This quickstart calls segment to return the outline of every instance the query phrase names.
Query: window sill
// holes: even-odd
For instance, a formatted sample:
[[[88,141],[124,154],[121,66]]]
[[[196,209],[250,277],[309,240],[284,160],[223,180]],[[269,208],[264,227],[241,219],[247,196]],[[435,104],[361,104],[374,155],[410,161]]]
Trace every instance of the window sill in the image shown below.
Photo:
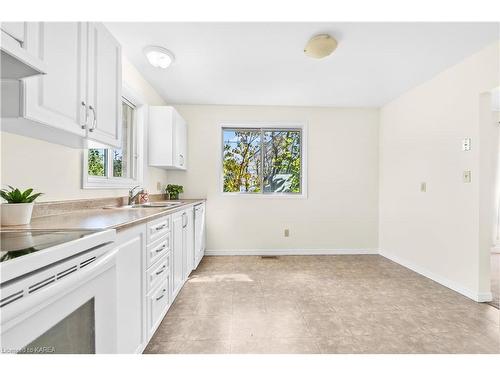
[[[271,194],[251,193],[240,193],[238,192],[234,193],[224,192],[219,193],[225,197],[240,197],[246,199],[252,198],[259,199],[307,199],[307,193],[295,194],[289,194],[275,193]]]
[[[110,179],[106,178],[90,177],[83,181],[83,189],[129,189],[133,187],[141,184],[141,182],[137,180],[116,178]]]

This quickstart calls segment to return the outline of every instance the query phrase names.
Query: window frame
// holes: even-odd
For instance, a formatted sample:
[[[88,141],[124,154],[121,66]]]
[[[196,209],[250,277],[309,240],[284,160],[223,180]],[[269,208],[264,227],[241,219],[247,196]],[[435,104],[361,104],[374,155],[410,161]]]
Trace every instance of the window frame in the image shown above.
[[[106,176],[92,176],[88,175],[88,148],[95,148],[90,140],[87,148],[83,150],[82,185],[82,189],[129,189],[137,185],[142,185],[143,181],[144,155],[144,144],[143,137],[145,124],[147,120],[147,103],[142,96],[137,93],[130,87],[123,82],[122,91],[122,98],[127,101],[135,107],[134,115],[135,131],[135,144],[132,149],[136,159],[136,179],[129,178]],[[95,144],[96,146],[110,150],[113,148]],[[113,157],[108,151],[108,159]]]
[[[269,121],[247,122],[234,122],[223,122],[219,123],[218,177],[218,191],[221,195],[229,197],[239,197],[263,199],[277,198],[290,199],[307,199],[307,122],[275,122]],[[223,171],[224,149],[224,129],[248,129],[261,130],[265,131],[270,130],[301,130],[301,193],[267,193],[261,192],[257,193],[247,192],[224,192],[224,175]]]

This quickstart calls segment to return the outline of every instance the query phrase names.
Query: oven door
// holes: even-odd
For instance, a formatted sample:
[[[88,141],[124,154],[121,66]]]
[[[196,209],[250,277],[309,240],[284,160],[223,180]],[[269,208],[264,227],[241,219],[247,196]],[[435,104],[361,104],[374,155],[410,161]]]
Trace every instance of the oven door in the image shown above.
[[[90,262],[76,258],[77,272],[73,272],[66,277],[57,279],[58,272],[71,265],[69,261],[50,270],[43,271],[55,274],[57,280],[31,294],[27,289],[23,289],[25,296],[1,308],[1,348],[3,353],[116,353],[116,249],[104,248],[97,253],[86,254],[87,259],[95,259]],[[71,263],[75,264],[74,258]]]

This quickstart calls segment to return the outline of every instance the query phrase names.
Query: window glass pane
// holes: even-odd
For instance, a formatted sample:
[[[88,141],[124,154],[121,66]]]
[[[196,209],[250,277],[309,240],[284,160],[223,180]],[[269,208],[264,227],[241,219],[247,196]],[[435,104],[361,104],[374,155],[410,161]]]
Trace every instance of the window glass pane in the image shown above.
[[[113,176],[116,177],[122,177],[123,175],[123,165],[124,167],[123,158],[123,154],[121,149],[114,149],[112,150],[113,158]]]
[[[261,181],[260,177],[261,173],[261,147],[260,130],[244,129],[223,129],[223,173],[224,179],[223,192],[245,192],[256,193],[261,192]]]
[[[263,187],[264,193],[301,193],[301,134],[300,130],[265,130],[263,133],[263,150],[264,157],[263,180]]]
[[[92,148],[88,150],[88,174],[91,176],[106,176],[107,154],[107,149],[98,149]]]
[[[112,149],[113,177],[135,178],[135,170],[133,161],[134,155],[133,143],[134,129],[134,107],[126,101],[122,101],[122,147],[119,149]]]

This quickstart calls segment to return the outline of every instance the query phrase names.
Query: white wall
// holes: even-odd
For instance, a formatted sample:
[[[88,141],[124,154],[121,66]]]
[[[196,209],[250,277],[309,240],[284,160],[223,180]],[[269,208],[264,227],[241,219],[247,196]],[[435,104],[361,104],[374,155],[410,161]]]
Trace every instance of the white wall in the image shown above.
[[[488,101],[481,95],[499,85],[499,44],[495,43],[392,101],[381,109],[380,126],[380,223],[379,242],[382,253],[476,299],[487,299],[489,292],[489,272],[484,268],[488,261],[494,203],[491,192],[494,181],[492,171],[492,146],[498,143],[488,141],[488,137],[497,137],[498,129],[493,122],[479,119],[492,114],[480,113],[480,103]],[[472,137],[472,150],[468,152],[461,151],[461,142],[464,137]],[[462,181],[463,170],[472,170],[472,183],[466,185]],[[427,182],[427,193],[420,192],[420,182]]]
[[[82,189],[82,150],[75,149],[1,131],[1,182],[2,186],[7,184],[24,188],[32,187],[36,190],[45,193],[37,201],[46,201],[80,199],[99,197],[110,197],[127,195],[127,189]],[[132,89],[145,98],[148,104],[155,105],[165,104],[163,100],[147,81],[143,78],[133,65],[123,57],[123,79]],[[147,163],[147,152],[145,152],[144,185],[152,194],[157,192],[156,183],[166,184],[166,171],[156,168],[148,168]],[[144,138],[147,142],[147,126]]]
[[[185,186],[185,197],[207,197],[207,248],[215,250],[292,249],[378,249],[378,109],[346,109],[250,106],[217,106],[175,105],[188,124],[188,172],[169,172],[169,183],[178,183]],[[221,195],[219,179],[221,144],[220,123],[226,121],[305,121],[308,126],[308,199],[294,199],[230,196]],[[283,234],[285,228],[290,228],[290,237],[285,238]]]

